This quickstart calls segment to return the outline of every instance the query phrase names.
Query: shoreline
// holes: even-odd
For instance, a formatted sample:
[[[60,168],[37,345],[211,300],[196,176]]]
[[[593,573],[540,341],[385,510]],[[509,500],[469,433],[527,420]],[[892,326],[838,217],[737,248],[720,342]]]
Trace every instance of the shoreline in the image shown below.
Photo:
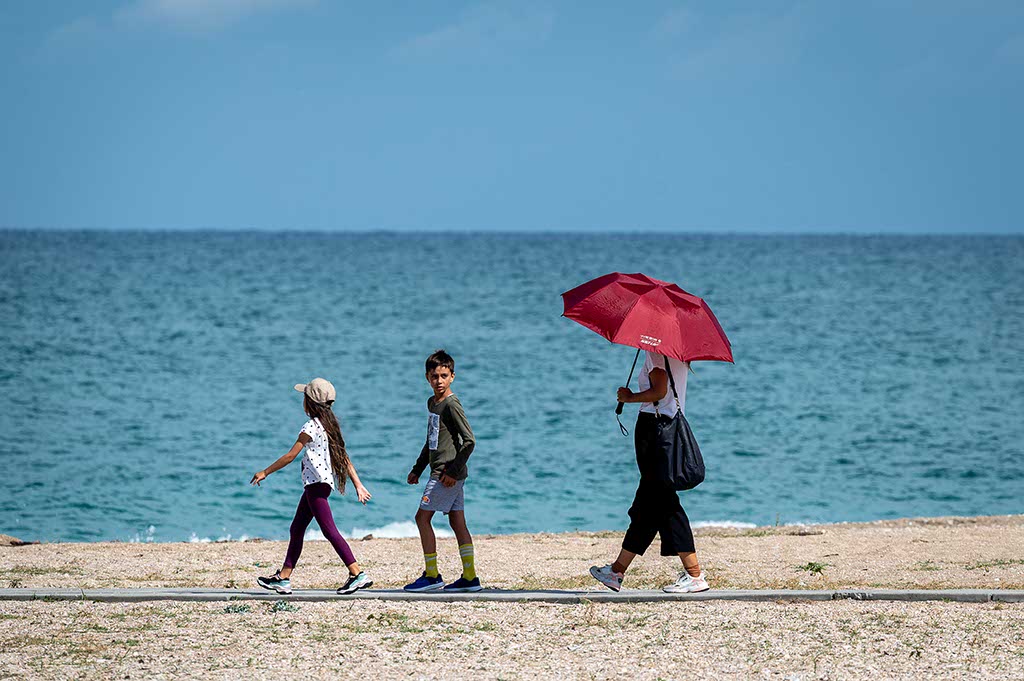
[[[797,522],[763,525],[738,521],[697,521],[691,523],[694,536],[720,536],[724,533],[758,533],[786,534],[788,530],[817,530],[836,527],[901,527],[937,525],[946,526],[976,525],[1020,519],[1024,523],[1024,514],[1014,515],[929,516],[857,521],[815,522]],[[160,545],[187,544],[217,544],[287,542],[287,538],[271,538],[241,534],[237,539],[229,535],[220,538],[199,537],[194,531],[189,539],[161,541],[145,538],[137,533],[134,539],[105,539],[93,541],[63,540],[27,540],[0,532],[0,547],[32,545],[99,545],[103,544]],[[580,530],[497,533],[474,533],[475,537],[487,538],[582,535],[605,536],[612,534],[622,535],[625,530]],[[404,540],[418,538],[415,532],[393,536],[379,535],[375,532],[406,524],[397,520],[367,533],[352,534],[342,533],[346,541],[353,542],[373,540]],[[326,541],[314,522],[306,532],[305,542]],[[438,539],[448,539],[455,535],[444,525],[433,528]],[[409,520],[408,524],[414,531],[415,525]]]

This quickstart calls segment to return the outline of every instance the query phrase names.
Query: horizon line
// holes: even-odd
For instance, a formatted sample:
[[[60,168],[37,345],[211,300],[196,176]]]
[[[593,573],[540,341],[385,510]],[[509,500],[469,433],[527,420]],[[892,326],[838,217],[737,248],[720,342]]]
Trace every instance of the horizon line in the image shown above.
[[[931,231],[897,230],[893,231],[821,230],[752,230],[733,229],[720,231],[660,228],[642,229],[500,229],[446,228],[442,229],[368,228],[351,229],[306,227],[289,229],[269,227],[40,227],[0,225],[0,232],[18,233],[176,234],[225,234],[299,235],[308,234],[366,236],[406,236],[454,235],[481,236],[485,235],[504,236],[683,236],[708,237],[786,237],[790,236],[847,237],[1024,237],[1024,229],[1017,231]]]

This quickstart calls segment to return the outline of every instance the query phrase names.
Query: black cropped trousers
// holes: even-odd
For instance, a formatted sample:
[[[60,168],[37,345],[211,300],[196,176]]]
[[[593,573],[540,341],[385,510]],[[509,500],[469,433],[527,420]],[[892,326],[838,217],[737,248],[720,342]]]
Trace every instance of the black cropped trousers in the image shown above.
[[[633,503],[629,510],[630,523],[622,543],[622,548],[642,556],[659,533],[661,537],[661,556],[669,556],[695,551],[694,539],[688,518],[679,500],[678,493],[657,480],[653,470],[655,453],[651,446],[655,433],[656,415],[641,411],[637,421],[634,434],[637,462],[640,472],[640,480]]]

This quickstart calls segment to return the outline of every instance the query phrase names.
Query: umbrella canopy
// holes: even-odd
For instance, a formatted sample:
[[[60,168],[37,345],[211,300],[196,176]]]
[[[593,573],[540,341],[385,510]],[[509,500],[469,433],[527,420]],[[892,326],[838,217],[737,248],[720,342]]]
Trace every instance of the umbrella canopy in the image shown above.
[[[640,273],[626,274],[615,272],[596,278],[562,294],[564,306],[564,316],[594,331],[614,343],[651,351],[683,361],[709,360],[733,362],[730,343],[711,309],[701,298],[688,293],[674,284],[654,279]]]

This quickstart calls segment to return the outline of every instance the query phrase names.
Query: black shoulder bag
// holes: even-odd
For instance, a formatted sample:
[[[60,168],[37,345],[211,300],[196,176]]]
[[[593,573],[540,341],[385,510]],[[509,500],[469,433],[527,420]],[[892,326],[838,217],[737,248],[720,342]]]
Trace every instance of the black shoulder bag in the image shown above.
[[[699,447],[690,427],[680,408],[673,375],[665,356],[665,367],[676,402],[677,412],[670,418],[659,414],[657,418],[657,435],[652,447],[657,455],[656,474],[658,479],[673,490],[679,491],[692,489],[701,483],[705,476],[705,467]]]

